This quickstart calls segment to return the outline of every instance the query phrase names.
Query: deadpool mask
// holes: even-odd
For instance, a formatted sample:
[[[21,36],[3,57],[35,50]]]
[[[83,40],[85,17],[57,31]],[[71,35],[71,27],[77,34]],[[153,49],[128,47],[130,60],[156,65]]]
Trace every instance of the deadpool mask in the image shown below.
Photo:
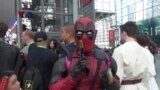
[[[75,24],[75,28],[73,29],[75,29],[75,33],[74,34],[77,48],[80,48],[80,41],[84,42],[83,43],[83,49],[85,53],[88,53],[92,51],[94,47],[95,40],[96,34],[95,26],[93,22],[90,18],[86,17],[81,17],[83,18],[79,18],[76,22]]]

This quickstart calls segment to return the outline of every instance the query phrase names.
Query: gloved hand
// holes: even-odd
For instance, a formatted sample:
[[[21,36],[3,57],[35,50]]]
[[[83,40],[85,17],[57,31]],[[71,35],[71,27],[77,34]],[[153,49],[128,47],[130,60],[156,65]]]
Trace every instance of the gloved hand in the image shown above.
[[[112,74],[110,67],[107,71],[101,74],[100,75],[102,82],[102,89],[109,90],[119,90],[119,83],[115,77],[113,76],[112,76],[111,72]]]
[[[80,74],[81,75],[84,74],[88,75],[89,73],[88,64],[87,60],[79,60],[75,66],[74,67],[72,71],[71,72],[71,76],[74,78],[78,78]]]
[[[113,76],[110,68],[107,68],[109,69],[104,72],[100,74],[100,76],[102,80],[105,84],[111,85],[112,84],[114,80],[113,81]]]

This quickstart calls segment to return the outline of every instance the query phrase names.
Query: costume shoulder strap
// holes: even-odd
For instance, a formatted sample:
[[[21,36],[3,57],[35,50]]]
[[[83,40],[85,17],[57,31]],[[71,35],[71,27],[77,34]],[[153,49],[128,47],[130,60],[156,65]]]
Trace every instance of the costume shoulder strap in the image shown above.
[[[108,57],[107,53],[104,52],[104,51],[97,49],[95,49],[95,55],[98,60],[107,60],[108,59],[107,55]]]

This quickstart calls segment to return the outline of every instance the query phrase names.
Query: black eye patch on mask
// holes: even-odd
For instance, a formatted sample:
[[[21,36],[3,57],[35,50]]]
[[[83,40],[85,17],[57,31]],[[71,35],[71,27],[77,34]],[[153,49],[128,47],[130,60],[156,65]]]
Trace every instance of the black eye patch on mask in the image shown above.
[[[77,30],[76,35],[77,39],[81,39],[83,35],[83,31],[81,30]]]
[[[93,30],[90,30],[85,32],[81,30],[77,30],[76,35],[77,39],[81,39],[84,33],[86,33],[87,37],[91,40],[93,39],[94,35],[94,34]]]
[[[88,30],[90,31],[86,31],[87,36],[91,41],[93,39],[94,35],[94,34],[93,30]]]

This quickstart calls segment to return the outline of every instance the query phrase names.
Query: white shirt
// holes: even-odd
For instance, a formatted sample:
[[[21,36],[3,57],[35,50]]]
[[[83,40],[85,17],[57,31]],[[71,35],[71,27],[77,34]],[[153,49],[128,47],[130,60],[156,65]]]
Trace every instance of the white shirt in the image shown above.
[[[31,42],[26,45],[28,46],[23,47],[21,51],[22,52],[26,55],[28,55],[28,51],[29,47],[32,43],[34,43],[32,40]]]
[[[149,61],[147,57],[148,54],[146,52],[144,48],[139,45],[136,41],[129,41],[131,42],[127,42],[122,45],[118,47],[114,50],[113,57],[117,63],[118,68],[117,73],[118,77],[119,75],[120,81],[121,83],[123,79],[124,80],[134,80],[143,79],[141,80],[146,82],[143,82],[131,85],[121,85],[121,89],[119,90],[148,90],[148,80],[149,76],[148,69],[148,61]]]

